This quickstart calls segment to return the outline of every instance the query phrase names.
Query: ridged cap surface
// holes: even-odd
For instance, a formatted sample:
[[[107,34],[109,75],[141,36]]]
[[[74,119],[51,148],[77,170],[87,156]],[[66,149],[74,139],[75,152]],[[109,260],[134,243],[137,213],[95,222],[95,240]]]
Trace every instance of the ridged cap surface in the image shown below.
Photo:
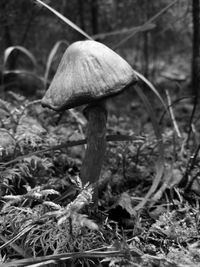
[[[63,56],[51,84],[42,100],[42,105],[50,108],[54,110],[60,110],[73,108],[80,105],[92,103],[96,101],[119,93],[127,87],[137,81],[137,78],[132,68],[122,57],[106,46],[98,42],[89,40],[87,41],[78,41],[69,46]]]

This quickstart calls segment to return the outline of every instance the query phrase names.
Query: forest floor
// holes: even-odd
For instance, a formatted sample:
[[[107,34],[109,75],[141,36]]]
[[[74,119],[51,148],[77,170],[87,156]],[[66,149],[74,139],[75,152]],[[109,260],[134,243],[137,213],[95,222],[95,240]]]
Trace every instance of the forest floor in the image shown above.
[[[92,191],[90,186],[84,188],[78,176],[85,150],[84,145],[69,146],[69,142],[85,139],[86,121],[80,110],[66,111],[61,114],[42,108],[38,102],[11,92],[6,94],[5,100],[1,100],[0,111],[1,134],[0,145],[1,161],[0,184],[1,205],[0,218],[0,258],[1,266],[35,266],[41,262],[45,266],[51,266],[57,262],[59,266],[143,266],[147,267],[160,266],[200,266],[200,218],[199,207],[200,187],[199,172],[200,168],[199,145],[200,124],[199,119],[199,110],[197,110],[191,124],[190,119],[193,107],[192,100],[181,88],[173,85],[169,91],[168,100],[172,100],[171,111],[174,116],[173,122],[153,93],[144,91],[159,123],[162,134],[162,145],[164,152],[160,149],[160,140],[157,140],[149,113],[142,101],[132,89],[119,95],[108,101],[108,117],[107,134],[112,135],[125,135],[132,136],[133,141],[122,141],[108,142],[107,150],[99,184],[99,204],[98,209],[91,205]],[[145,197],[156,178],[158,182],[149,198]],[[162,93],[167,106],[166,96]],[[162,175],[159,182],[159,171]]]

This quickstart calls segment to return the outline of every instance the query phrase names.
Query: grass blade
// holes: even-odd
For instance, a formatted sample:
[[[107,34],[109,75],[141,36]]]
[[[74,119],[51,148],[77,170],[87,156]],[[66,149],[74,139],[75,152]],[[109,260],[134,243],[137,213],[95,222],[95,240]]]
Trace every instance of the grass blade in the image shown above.
[[[48,79],[49,73],[53,60],[53,59],[59,48],[61,44],[67,44],[65,45],[69,46],[69,43],[65,40],[61,40],[57,42],[56,43],[53,47],[49,54],[47,61],[45,73],[44,78],[44,87],[46,90]]]
[[[36,59],[35,58],[33,54],[25,48],[22,46],[10,46],[12,47],[8,47],[5,51],[4,54],[3,63],[4,69],[5,69],[7,62],[11,54],[14,50],[18,50],[27,56],[30,60],[33,65],[34,69],[36,69],[37,65]]]
[[[152,23],[148,23],[150,24],[139,26],[138,26],[131,28],[119,30],[110,32],[97,34],[92,36],[92,37],[94,40],[99,39],[103,39],[107,37],[118,35],[133,33],[134,32],[135,34],[139,32],[142,32],[154,29],[156,26],[156,25]]]
[[[145,78],[142,74],[134,70],[135,73],[138,78],[139,78],[153,91],[160,101],[164,107],[166,111],[168,111],[167,107],[163,99],[159,93],[150,81]]]
[[[45,3],[40,0],[35,0],[39,3],[45,7],[53,13],[59,18],[75,30],[77,31],[88,39],[93,40],[92,38],[79,27],[74,23],[65,17],[60,13]]]
[[[160,182],[164,172],[164,148],[162,140],[162,136],[160,130],[160,128],[156,119],[156,116],[150,102],[140,88],[136,85],[134,87],[139,96],[142,100],[151,118],[151,119],[156,137],[158,141],[158,159],[156,165],[156,169],[157,169],[155,178],[149,190],[146,195],[140,203],[135,207],[134,208],[135,211],[137,211],[143,208],[146,203],[153,193],[155,193],[156,190]]]
[[[31,76],[35,79],[39,81],[43,84],[44,84],[44,80],[43,77],[41,77],[34,72],[24,70],[16,69],[14,70],[5,70],[3,73],[4,75],[9,74],[17,74],[21,75],[20,74],[24,75]]]

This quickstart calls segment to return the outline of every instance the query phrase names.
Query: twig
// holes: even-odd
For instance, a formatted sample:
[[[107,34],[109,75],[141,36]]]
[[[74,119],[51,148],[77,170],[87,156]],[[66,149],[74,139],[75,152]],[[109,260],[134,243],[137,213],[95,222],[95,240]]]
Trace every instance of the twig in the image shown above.
[[[166,88],[165,90],[165,93],[167,98],[169,113],[173,124],[174,126],[174,128],[176,132],[177,136],[181,138],[182,137],[180,131],[176,122],[175,116],[173,111],[172,106],[171,98],[169,94],[169,92]]]
[[[0,250],[1,250],[7,246],[10,245],[12,247],[11,245],[21,237],[28,232],[35,226],[31,224],[28,225],[21,231],[15,236],[10,240],[9,240],[6,242],[1,246],[0,245]],[[1,237],[0,235],[1,239],[5,238],[1,235]],[[20,252],[18,251],[17,251],[18,253]]]
[[[118,35],[133,33],[133,32],[135,33],[147,31],[151,30],[155,28],[155,24],[154,24],[150,23],[152,24],[138,26],[126,29],[124,29],[108,32],[104,33],[100,33],[92,36],[92,37],[94,40],[99,39],[97,40],[101,39],[105,39],[107,37]]]
[[[135,257],[142,257],[142,252],[135,248],[132,249],[128,250],[107,251],[99,251],[91,252],[87,251],[83,252],[77,252],[61,253],[63,254],[45,256],[33,258],[18,260],[8,263],[2,264],[1,267],[26,266],[29,264],[34,264],[44,262],[44,263],[50,260],[54,260],[61,261],[69,259],[86,258],[94,258],[92,259],[99,258],[114,257],[118,257],[123,258],[128,256],[133,253]]]
[[[192,131],[192,127],[194,116],[196,112],[198,104],[198,97],[194,97],[194,103],[192,111],[189,122],[189,127],[186,143],[186,147],[190,146],[189,145],[189,143]]]
[[[70,141],[64,142],[59,145],[49,147],[49,148],[33,152],[26,155],[20,156],[15,159],[8,162],[0,163],[0,166],[2,166],[4,167],[19,161],[31,156],[36,155],[50,151],[57,150],[64,148],[76,146],[81,145],[83,145],[87,143],[87,141],[86,139],[82,139],[80,140]],[[108,142],[117,141],[130,141],[143,142],[145,138],[132,136],[120,135],[109,135],[106,137],[106,141]]]
[[[195,152],[194,153],[190,158],[187,164],[185,172],[182,179],[179,184],[180,188],[181,187],[187,188],[188,182],[188,177],[192,170],[194,169],[196,160],[200,150],[200,144],[199,144]]]
[[[14,243],[15,241],[15,240],[11,242],[6,239],[1,233],[0,235],[0,239],[4,242],[5,242],[3,246],[6,247],[4,246],[10,245],[10,247],[20,255],[23,257],[30,257],[31,255],[26,253],[26,251],[24,250],[19,246]]]
[[[159,120],[159,125],[161,125],[162,121],[164,118],[166,114],[168,114],[169,107],[173,107],[175,105],[180,103],[178,102],[182,102],[181,101],[186,99],[189,98],[190,99],[195,97],[188,96],[184,96],[180,98],[175,100],[171,103],[172,104],[167,106],[167,110],[164,110],[164,111]]]

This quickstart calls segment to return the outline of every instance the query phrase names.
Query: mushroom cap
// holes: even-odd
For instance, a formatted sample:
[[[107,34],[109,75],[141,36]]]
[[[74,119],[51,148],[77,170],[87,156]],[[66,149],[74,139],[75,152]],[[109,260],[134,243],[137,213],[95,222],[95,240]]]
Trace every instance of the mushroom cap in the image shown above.
[[[53,79],[41,102],[44,107],[48,107],[54,110],[61,110],[73,108],[80,105],[93,103],[98,100],[103,99],[109,96],[117,94],[138,80],[133,69],[125,60],[112,50],[106,46],[96,41],[86,40],[88,41],[79,41],[74,43],[68,47],[63,56]]]

